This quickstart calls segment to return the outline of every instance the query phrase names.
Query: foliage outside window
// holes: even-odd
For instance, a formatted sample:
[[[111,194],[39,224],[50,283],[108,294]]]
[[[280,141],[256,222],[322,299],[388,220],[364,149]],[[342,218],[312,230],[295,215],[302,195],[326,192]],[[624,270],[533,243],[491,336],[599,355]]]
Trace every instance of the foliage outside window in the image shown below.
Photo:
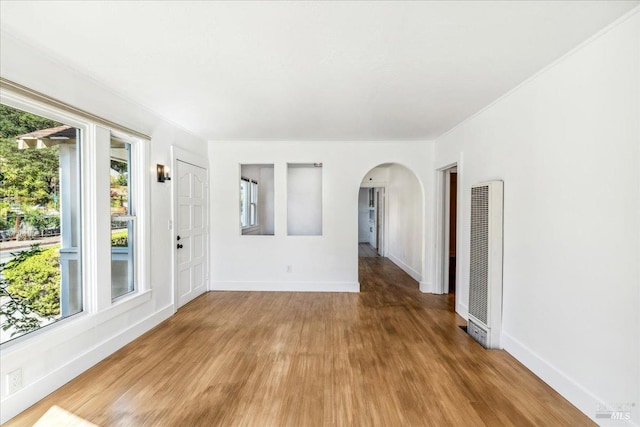
[[[80,236],[80,130],[57,122],[4,105],[0,105],[0,337],[2,343],[82,311],[81,261],[79,248]]]
[[[111,238],[112,245],[111,254],[111,295],[113,300],[135,290],[134,237],[135,223],[136,219],[132,196],[131,168],[132,144],[112,136],[110,148],[110,196]]]

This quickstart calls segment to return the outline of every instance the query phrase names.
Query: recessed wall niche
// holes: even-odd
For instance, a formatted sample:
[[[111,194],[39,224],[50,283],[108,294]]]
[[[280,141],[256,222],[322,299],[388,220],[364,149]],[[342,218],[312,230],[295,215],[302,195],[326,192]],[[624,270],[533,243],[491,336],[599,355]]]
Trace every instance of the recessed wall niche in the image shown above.
[[[287,164],[287,231],[290,236],[302,235],[313,236],[322,235],[322,208],[323,204],[322,195],[322,163],[298,164]]]
[[[241,235],[274,235],[274,164],[242,164],[240,176],[240,210],[239,208]]]

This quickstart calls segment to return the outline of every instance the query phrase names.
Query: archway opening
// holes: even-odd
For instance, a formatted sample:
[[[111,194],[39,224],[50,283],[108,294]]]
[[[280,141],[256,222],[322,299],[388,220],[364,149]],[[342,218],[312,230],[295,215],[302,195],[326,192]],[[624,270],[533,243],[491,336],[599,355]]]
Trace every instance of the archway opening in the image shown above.
[[[423,279],[423,241],[424,237],[423,222],[423,194],[419,180],[413,172],[404,166],[396,163],[385,163],[371,169],[364,177],[360,184],[358,195],[358,258],[377,257],[387,258],[419,283]]]

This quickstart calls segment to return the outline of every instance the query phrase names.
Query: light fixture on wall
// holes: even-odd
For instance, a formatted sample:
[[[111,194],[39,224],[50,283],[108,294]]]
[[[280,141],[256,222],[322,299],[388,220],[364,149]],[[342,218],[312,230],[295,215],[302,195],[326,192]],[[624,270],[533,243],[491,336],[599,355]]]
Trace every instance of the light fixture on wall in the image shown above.
[[[157,181],[159,182],[163,182],[171,180],[170,176],[169,175],[168,170],[165,170],[165,166],[160,164],[157,164]]]

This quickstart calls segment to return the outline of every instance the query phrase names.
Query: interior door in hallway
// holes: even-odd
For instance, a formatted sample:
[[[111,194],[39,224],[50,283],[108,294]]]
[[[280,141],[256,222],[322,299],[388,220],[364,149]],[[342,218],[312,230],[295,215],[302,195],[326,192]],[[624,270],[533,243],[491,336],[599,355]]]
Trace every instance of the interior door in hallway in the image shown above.
[[[385,219],[384,215],[385,211],[385,187],[375,188],[375,194],[376,200],[375,204],[376,210],[376,249],[379,256],[384,256],[384,252],[383,248],[384,244],[384,223]]]
[[[178,308],[206,291],[208,275],[208,233],[207,174],[207,170],[179,160],[177,164],[177,221],[176,243],[177,258],[177,298]]]

